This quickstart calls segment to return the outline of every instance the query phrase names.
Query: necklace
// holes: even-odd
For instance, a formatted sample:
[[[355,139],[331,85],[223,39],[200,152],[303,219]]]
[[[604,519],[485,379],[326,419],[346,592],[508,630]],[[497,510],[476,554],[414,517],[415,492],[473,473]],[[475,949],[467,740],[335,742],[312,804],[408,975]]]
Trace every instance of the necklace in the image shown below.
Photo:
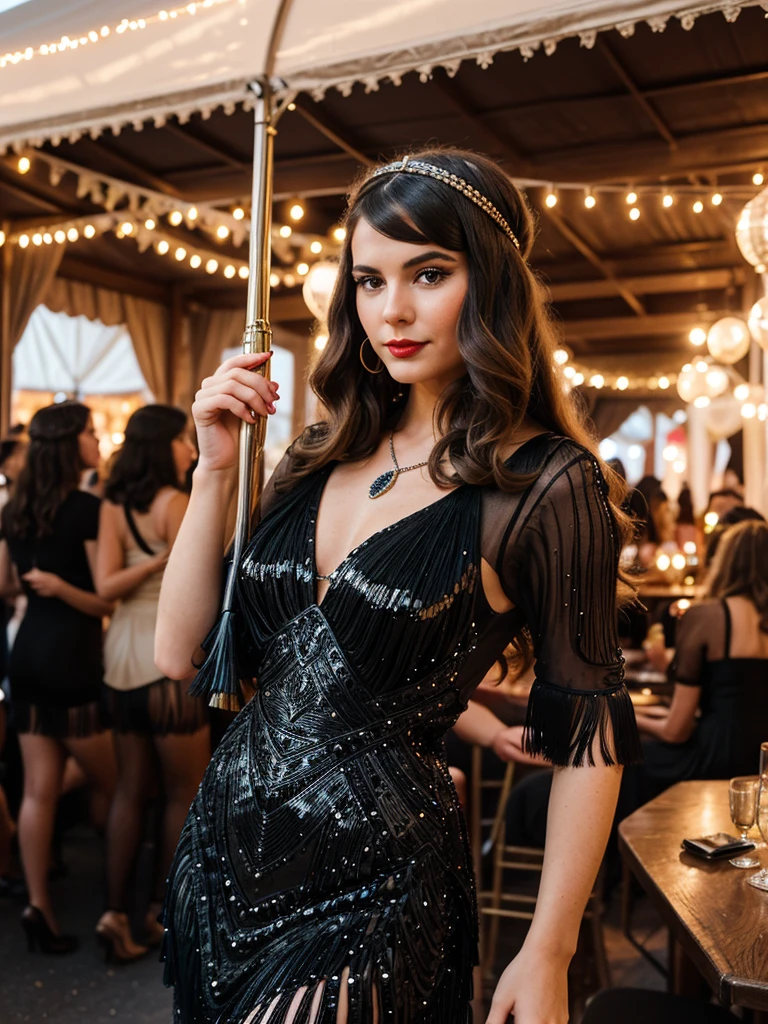
[[[390,432],[389,444],[390,454],[394,468],[378,476],[371,484],[369,490],[369,499],[376,499],[390,490],[394,485],[399,475],[406,472],[420,468],[428,465],[428,460],[406,467],[399,467],[395,453],[393,439],[394,431]]]

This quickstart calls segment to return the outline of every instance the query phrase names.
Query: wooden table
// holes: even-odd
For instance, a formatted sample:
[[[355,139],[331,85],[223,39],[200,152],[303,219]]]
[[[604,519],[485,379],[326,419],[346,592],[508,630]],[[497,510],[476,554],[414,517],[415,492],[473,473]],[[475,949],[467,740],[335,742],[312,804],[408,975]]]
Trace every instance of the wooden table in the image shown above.
[[[758,1011],[768,1011],[768,894],[747,885],[747,879],[756,869],[737,869],[725,862],[708,863],[681,850],[681,838],[719,832],[736,832],[729,818],[727,781],[696,781],[679,783],[625,819],[619,826],[619,844],[625,866],[640,881],[674,938],[725,1007],[735,1005]],[[756,851],[764,866],[768,866],[768,850]],[[750,1019],[768,1020],[761,1015]]]

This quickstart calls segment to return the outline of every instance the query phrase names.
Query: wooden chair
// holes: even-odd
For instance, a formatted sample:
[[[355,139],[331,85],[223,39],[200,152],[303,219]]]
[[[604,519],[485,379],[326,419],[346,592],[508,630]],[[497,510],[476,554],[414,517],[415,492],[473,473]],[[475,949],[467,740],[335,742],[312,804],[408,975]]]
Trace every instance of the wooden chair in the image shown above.
[[[502,782],[483,782],[480,776],[481,764],[473,749],[472,812],[471,838],[478,883],[478,906],[480,918],[480,959],[486,974],[492,972],[496,957],[500,918],[532,920],[537,898],[529,892],[517,890],[505,883],[505,872],[514,870],[541,876],[544,849],[510,844],[506,842],[506,809],[514,778],[514,763],[508,763]],[[590,895],[583,919],[589,921],[598,981],[601,987],[610,987],[610,975],[602,927],[603,903],[599,895],[600,879]],[[481,835],[483,822],[479,805],[483,790],[491,787],[500,788],[498,804],[487,843],[483,844]],[[482,889],[482,857],[489,854],[492,858],[491,889]]]

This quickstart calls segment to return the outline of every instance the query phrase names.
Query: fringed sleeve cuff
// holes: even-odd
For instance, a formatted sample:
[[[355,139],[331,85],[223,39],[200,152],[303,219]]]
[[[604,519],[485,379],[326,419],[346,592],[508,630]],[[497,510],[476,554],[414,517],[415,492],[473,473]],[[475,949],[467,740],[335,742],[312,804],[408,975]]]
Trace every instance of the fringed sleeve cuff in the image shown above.
[[[525,731],[525,748],[528,753],[542,756],[556,766],[611,765],[627,765],[641,763],[643,758],[633,705],[624,683],[598,690],[571,689],[538,680],[534,683],[529,699]]]

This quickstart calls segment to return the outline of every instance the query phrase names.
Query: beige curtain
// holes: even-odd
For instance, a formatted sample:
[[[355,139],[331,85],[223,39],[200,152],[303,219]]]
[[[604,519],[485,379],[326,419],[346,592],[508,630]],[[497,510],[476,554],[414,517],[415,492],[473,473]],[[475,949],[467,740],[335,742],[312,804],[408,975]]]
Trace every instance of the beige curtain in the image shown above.
[[[190,366],[192,394],[199,388],[200,382],[203,378],[213,373],[221,361],[221,354],[224,349],[240,346],[244,327],[244,313],[243,309],[229,310],[214,310],[198,308],[190,311],[189,321]]]
[[[33,311],[43,301],[51,286],[67,245],[53,244],[25,249],[15,246],[11,263],[10,288],[12,298],[10,312],[10,343],[11,349],[15,348],[22,336]]]
[[[72,316],[83,315],[92,320],[98,319],[107,326],[125,324],[131,338],[140,368],[149,388],[158,402],[167,402],[171,400],[167,369],[170,325],[169,310],[163,305],[122,293],[98,287],[85,283],[55,277],[40,300],[53,312],[65,312]]]

